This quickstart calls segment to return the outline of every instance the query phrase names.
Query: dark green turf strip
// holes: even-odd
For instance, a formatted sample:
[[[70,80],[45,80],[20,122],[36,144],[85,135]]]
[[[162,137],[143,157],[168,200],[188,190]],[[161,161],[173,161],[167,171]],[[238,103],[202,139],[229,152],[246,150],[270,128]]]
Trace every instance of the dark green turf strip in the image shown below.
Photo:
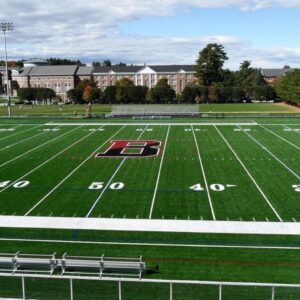
[[[179,219],[200,219],[201,215],[205,219],[212,219],[212,213],[209,205],[207,193],[198,193],[190,190],[190,187],[202,181],[203,183],[203,175],[200,168],[195,142],[190,126],[171,126],[168,142],[165,151],[165,155],[161,171],[157,194],[155,200],[152,218],[160,218],[173,219],[177,217]]]
[[[107,189],[103,195],[99,203],[95,208],[92,215],[96,217],[100,214],[104,217],[105,216],[110,217],[112,214],[115,217],[124,217],[124,215],[129,218],[148,218],[150,209],[160,162],[160,157],[140,158],[127,158],[123,165],[114,178],[112,182],[123,182],[126,186],[120,190],[115,190]],[[150,131],[144,131],[140,137],[140,140],[157,140],[162,142],[163,148],[168,127],[148,126],[147,130],[153,129]],[[144,127],[140,127],[141,130]]]
[[[201,131],[195,132],[200,149],[202,153],[204,166],[208,182],[210,186],[210,192],[215,210],[217,220],[236,220],[253,221],[253,217],[257,221],[266,221],[266,217],[273,221],[278,221],[276,216],[267,204],[264,199],[230,149],[215,128],[211,126],[198,127]],[[216,186],[212,186],[215,184],[221,184],[221,190]],[[234,187],[228,187],[225,185],[234,185]],[[201,186],[204,186],[203,181]]]
[[[255,143],[243,132],[234,131],[234,127],[220,127],[219,129],[224,135],[228,141],[235,150],[240,158],[270,201],[283,220],[288,221],[293,221],[292,217],[299,221],[300,217],[300,194],[294,191],[292,185],[297,183],[297,179],[263,149]],[[273,139],[273,137],[268,136],[268,139]]]

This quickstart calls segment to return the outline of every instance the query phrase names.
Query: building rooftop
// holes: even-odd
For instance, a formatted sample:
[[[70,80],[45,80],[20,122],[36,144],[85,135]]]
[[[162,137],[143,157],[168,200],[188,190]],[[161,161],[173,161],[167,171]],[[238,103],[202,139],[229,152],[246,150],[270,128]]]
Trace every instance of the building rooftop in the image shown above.
[[[56,66],[39,66],[33,67],[29,74],[31,76],[71,76],[75,75],[76,71],[77,71],[78,67],[77,65],[58,65]]]

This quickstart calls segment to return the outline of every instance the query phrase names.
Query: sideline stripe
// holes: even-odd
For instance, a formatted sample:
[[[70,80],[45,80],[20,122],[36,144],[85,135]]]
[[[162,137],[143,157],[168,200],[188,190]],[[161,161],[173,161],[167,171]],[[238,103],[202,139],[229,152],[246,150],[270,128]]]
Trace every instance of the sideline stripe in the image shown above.
[[[158,174],[157,178],[154,192],[151,205],[149,216],[149,220],[150,218],[151,220],[153,211],[156,198],[157,191],[160,178],[160,175],[164,158],[165,153],[166,151],[168,139],[170,129],[170,125],[169,124],[168,129],[165,142],[164,149],[160,163]]]
[[[39,125],[32,128],[27,129],[23,131],[15,133],[11,135],[1,138],[0,137],[0,141],[14,136],[28,131],[33,130],[36,128],[41,127],[46,125],[43,124],[41,125]],[[15,127],[16,128],[20,126],[25,126],[22,124]],[[16,125],[18,124],[13,124]],[[36,125],[35,123],[34,125]]]
[[[20,155],[0,165],[0,168],[20,158],[40,148],[56,140],[61,138],[66,135],[80,128],[80,126],[67,132],[42,144]]]
[[[39,239],[14,238],[0,238],[0,241],[4,241],[25,242],[48,243],[55,243],[78,244],[102,245],[116,245],[133,246],[168,247],[176,247],[199,248],[222,248],[245,249],[255,249],[278,250],[300,250],[300,247],[296,246],[254,246],[250,245],[246,246],[242,245],[229,245],[207,244],[184,244],[176,243],[178,244],[170,243],[147,243],[139,242],[141,243],[133,242],[112,242],[90,241],[85,241],[63,240]]]
[[[127,158],[126,156],[121,162],[116,170],[113,174],[108,182],[104,188],[101,192],[97,199],[96,199],[94,203],[88,212],[86,216],[87,219],[91,214],[95,207],[98,203],[107,189],[110,185],[112,181],[125,162]],[[146,126],[139,136],[138,139],[139,140],[145,131],[147,127],[148,126]]]
[[[92,132],[80,139],[75,142],[62,150],[50,158],[27,173],[10,184],[1,190],[0,189],[0,193],[4,191],[13,185],[27,176],[31,174],[49,162],[61,154],[75,145],[88,137],[94,133],[96,132]],[[81,128],[83,126],[79,126],[77,129]]]
[[[272,134],[284,141],[297,149],[300,150],[300,147],[299,147],[291,142],[287,140],[271,130],[270,130],[267,128],[261,125],[259,125],[259,126]]]
[[[215,128],[234,155],[239,162],[250,178],[265,200],[276,216],[282,223],[283,221],[282,219],[275,209],[269,200],[264,193],[255,180],[246,167],[238,156],[237,154],[228,142],[223,135],[215,125]]]
[[[100,146],[95,150],[82,162],[72,171],[62,180],[49,192],[40,200],[28,211],[26,212],[25,216],[29,215],[34,209],[38,206],[50,195],[62,184],[70,177],[83,165],[92,157],[93,157],[94,153],[104,146],[107,142],[120,132],[125,126],[123,126],[109,138]]]
[[[191,127],[194,139],[195,142],[198,155],[200,166],[203,176],[205,184],[205,186],[207,193],[208,198],[211,211],[213,219],[214,220],[216,220],[215,213],[213,207],[212,201],[207,180],[205,173],[203,164],[199,148],[195,134],[194,129],[192,124]]]
[[[262,144],[260,142],[247,132],[243,130],[240,126],[236,126],[239,128],[252,140],[257,144],[264,150],[266,151],[276,160],[282,165],[291,173],[298,179],[300,180],[300,176],[291,169],[277,157],[266,147]]]

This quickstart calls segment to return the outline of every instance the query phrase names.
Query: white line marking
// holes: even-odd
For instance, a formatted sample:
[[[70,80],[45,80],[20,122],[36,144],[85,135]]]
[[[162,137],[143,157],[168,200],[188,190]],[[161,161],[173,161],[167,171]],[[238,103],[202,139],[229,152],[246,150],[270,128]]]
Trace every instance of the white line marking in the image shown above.
[[[116,132],[109,138],[100,146],[94,151],[82,162],[72,171],[62,180],[49,192],[40,200],[24,215],[26,216],[28,215],[38,206],[50,195],[62,184],[71,176],[84,164],[92,157],[93,157],[94,153],[98,151],[100,149],[109,141],[122,130],[125,126],[124,126]]]
[[[34,239],[14,238],[0,238],[0,241],[28,242],[41,243],[48,243],[77,244],[100,245],[116,245],[135,246],[164,247],[176,247],[199,248],[226,248],[249,249],[255,249],[278,250],[300,250],[300,247],[278,246],[250,246],[228,245],[206,244],[183,244],[177,243],[179,244],[171,243],[148,243],[126,242],[112,242],[90,241],[85,241],[63,240]]]
[[[214,210],[210,193],[210,189],[208,185],[206,176],[202,160],[199,148],[195,134],[194,129],[192,124],[191,127],[197,151],[200,165],[201,171],[204,179],[205,187],[206,189],[209,202],[209,207],[210,205],[211,213],[214,221],[215,220],[216,220],[215,214]]]
[[[20,141],[13,144],[8,145],[1,149],[0,150],[1,151],[5,150],[19,144],[32,139],[37,137],[46,133],[47,132],[41,132],[43,133],[39,133],[33,136],[32,136]]]
[[[16,183],[34,172],[52,160],[64,152],[88,137],[94,133],[96,132],[91,132],[91,133],[78,140],[72,144],[62,150],[53,156],[49,159],[44,162],[27,173],[10,184],[1,190],[0,189],[0,193],[7,189]],[[78,130],[81,126],[77,128]]]
[[[181,220],[167,219],[163,220],[159,219],[145,219],[101,218],[67,217],[59,217],[13,216],[0,216],[0,220],[1,228],[38,228],[42,229],[93,230],[116,231],[151,232],[167,232],[190,233],[202,233],[243,234],[255,234],[278,235],[295,235],[299,236],[300,228],[300,222],[276,222],[228,221],[217,221]]]
[[[238,156],[237,154],[231,146],[223,135],[215,125],[215,128],[232,152],[243,168],[250,178],[265,200],[276,216],[281,222],[283,221],[282,219],[273,206],[262,190],[257,183],[246,167]]]
[[[246,135],[262,148],[264,150],[267,152],[276,160],[283,166],[298,179],[300,180],[300,176],[291,169],[277,157],[265,146],[262,144],[251,135],[248,132],[244,131],[243,131]]]
[[[0,141],[6,139],[17,135],[28,131],[34,130],[36,128],[44,126],[44,124],[40,125],[39,125],[32,128],[27,129],[23,131],[18,132],[8,136],[6,136],[0,139]],[[14,128],[16,128],[20,126],[23,126],[21,125],[18,126]],[[36,125],[35,123],[34,125]]]
[[[299,150],[300,150],[300,147],[299,147],[291,142],[287,140],[271,130],[270,130],[267,128],[261,125],[259,125],[259,126],[272,134],[282,140],[294,147]]]
[[[162,168],[164,158],[167,146],[168,138],[170,130],[170,126],[169,124],[165,141],[164,150],[161,159],[158,174],[157,178],[154,192],[151,205],[149,216],[149,220],[150,218],[151,220],[153,211],[156,198],[157,191],[159,183],[161,170]]]
[[[22,154],[18,156],[17,156],[10,160],[0,165],[0,168],[20,158],[40,148],[56,140],[61,138],[66,135],[78,129],[80,126],[67,132],[42,144]]]
[[[118,167],[106,185],[103,189],[102,191],[88,212],[86,216],[87,219],[91,214],[95,207],[98,203],[107,189],[111,184],[112,181],[125,162],[127,158],[128,157],[123,158],[123,159]],[[147,127],[147,125],[142,131],[138,138],[138,140],[139,140],[145,131]]]
[[[293,128],[291,128],[285,125],[281,125],[287,129],[293,130]],[[296,133],[299,134],[300,134],[300,131],[291,131]],[[299,125],[300,127],[300,124],[298,124]]]
[[[192,123],[143,123],[138,123],[130,122],[132,123],[124,122],[120,123],[116,122],[102,123],[88,123],[82,122],[80,123],[46,123],[45,126],[74,126],[78,125],[89,126],[114,125],[127,126],[145,126],[149,124],[149,125],[154,126],[187,126],[191,125],[204,126],[233,126],[237,125],[246,126],[256,126],[257,124],[258,123],[248,122],[223,122],[218,123],[214,122]]]

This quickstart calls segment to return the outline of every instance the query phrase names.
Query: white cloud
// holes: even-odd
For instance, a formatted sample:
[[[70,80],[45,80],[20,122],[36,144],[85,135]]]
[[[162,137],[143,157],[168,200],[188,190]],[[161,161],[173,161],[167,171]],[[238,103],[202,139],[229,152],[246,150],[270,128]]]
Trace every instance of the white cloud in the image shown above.
[[[189,38],[180,36],[167,38],[125,35],[119,31],[123,23],[147,16],[158,16],[171,15],[181,8],[203,7],[208,8],[235,7],[241,10],[255,10],[273,6],[291,7],[300,8],[299,0],[164,0],[96,0],[90,1],[56,0],[47,1],[35,0],[0,0],[0,20],[12,20],[15,25],[15,31],[8,36],[10,57],[20,58],[59,56],[80,59],[84,61],[109,58],[115,61],[123,61],[133,63],[194,63],[200,49],[210,42],[215,42],[223,44],[231,59],[227,66],[237,68],[240,62],[245,59],[252,59],[254,64],[259,64],[263,66],[280,66],[286,63],[294,64],[300,66],[299,55],[299,49],[278,48],[274,49],[255,49],[247,42],[233,36],[202,36]],[[0,47],[0,60],[3,56]]]

